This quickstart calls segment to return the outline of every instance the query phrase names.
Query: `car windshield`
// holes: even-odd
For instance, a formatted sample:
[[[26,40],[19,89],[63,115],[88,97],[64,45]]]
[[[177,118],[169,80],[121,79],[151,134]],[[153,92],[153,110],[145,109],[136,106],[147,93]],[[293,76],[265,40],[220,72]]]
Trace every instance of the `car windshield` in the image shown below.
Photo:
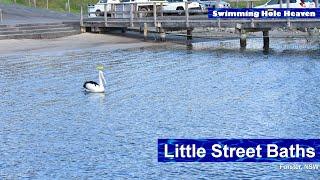
[[[100,0],[100,3],[107,3],[109,1],[107,0]]]

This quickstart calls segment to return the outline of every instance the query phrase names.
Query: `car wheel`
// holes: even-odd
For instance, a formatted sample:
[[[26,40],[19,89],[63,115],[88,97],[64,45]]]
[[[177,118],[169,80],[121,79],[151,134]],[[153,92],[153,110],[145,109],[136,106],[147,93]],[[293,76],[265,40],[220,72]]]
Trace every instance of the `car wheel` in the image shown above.
[[[102,14],[101,10],[96,10],[95,15],[98,16],[102,16]]]
[[[175,9],[181,11],[177,13],[179,14],[177,15],[182,15],[184,13],[182,11],[185,9],[182,7],[178,7]]]
[[[140,18],[145,17],[147,17],[147,13],[148,15],[147,10],[146,8],[142,8],[138,10],[143,12],[139,12],[139,16]]]

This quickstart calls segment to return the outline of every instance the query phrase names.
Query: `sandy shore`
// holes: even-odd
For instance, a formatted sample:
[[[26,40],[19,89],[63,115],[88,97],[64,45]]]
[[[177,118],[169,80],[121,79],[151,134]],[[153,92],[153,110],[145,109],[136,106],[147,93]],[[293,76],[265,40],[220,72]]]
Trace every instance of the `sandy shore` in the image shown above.
[[[108,50],[125,49],[144,47],[151,46],[161,46],[174,43],[176,41],[173,41],[168,38],[168,41],[164,43],[156,42],[150,40],[147,42],[143,41],[141,37],[133,38],[129,35],[125,36],[122,34],[102,34],[85,33],[77,35],[54,39],[20,39],[0,40],[0,55],[26,54],[33,53],[62,53],[76,51]],[[290,32],[280,31],[270,31],[270,37],[282,37],[284,38],[301,36],[307,38],[312,38],[312,36],[310,37],[307,32],[294,31]],[[225,31],[214,33],[215,36],[220,36],[225,37],[221,39],[235,38],[237,39],[239,35],[233,32]],[[261,38],[263,33],[259,32],[260,33],[252,33],[248,38],[255,36]],[[180,41],[183,43],[185,39],[182,37]],[[205,32],[200,35],[209,35]],[[313,40],[318,40],[318,38],[313,38]],[[193,33],[197,36],[198,32]]]
[[[82,34],[66,37],[55,39],[42,39],[38,40],[32,39],[23,39],[15,40],[17,39],[4,40],[0,40],[0,55],[10,54],[31,53],[36,53],[65,52],[69,51],[90,50],[106,49],[107,50],[120,49],[124,49],[142,47],[158,45],[164,44],[162,43],[145,42],[140,39],[125,37],[119,35],[99,34],[84,33]]]

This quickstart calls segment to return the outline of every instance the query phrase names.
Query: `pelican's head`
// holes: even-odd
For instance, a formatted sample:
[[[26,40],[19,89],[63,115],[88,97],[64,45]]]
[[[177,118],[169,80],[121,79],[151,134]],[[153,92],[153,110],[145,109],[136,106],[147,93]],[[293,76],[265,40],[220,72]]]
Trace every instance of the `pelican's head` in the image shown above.
[[[104,70],[104,66],[102,65],[98,65],[96,68],[97,70],[102,71]]]

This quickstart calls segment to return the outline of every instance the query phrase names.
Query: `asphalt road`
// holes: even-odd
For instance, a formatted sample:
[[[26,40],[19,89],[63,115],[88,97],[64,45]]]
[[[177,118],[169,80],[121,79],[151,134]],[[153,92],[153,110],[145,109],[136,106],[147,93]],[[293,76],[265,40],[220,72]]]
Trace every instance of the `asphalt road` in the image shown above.
[[[0,9],[2,9],[3,15],[3,22],[0,22],[0,24],[14,24],[35,23],[48,23],[55,22],[72,21],[76,21],[80,19],[79,15],[72,14],[68,13],[62,13],[50,10],[45,9],[35,8],[25,6],[17,5],[11,4],[13,5],[1,4],[0,2]]]

